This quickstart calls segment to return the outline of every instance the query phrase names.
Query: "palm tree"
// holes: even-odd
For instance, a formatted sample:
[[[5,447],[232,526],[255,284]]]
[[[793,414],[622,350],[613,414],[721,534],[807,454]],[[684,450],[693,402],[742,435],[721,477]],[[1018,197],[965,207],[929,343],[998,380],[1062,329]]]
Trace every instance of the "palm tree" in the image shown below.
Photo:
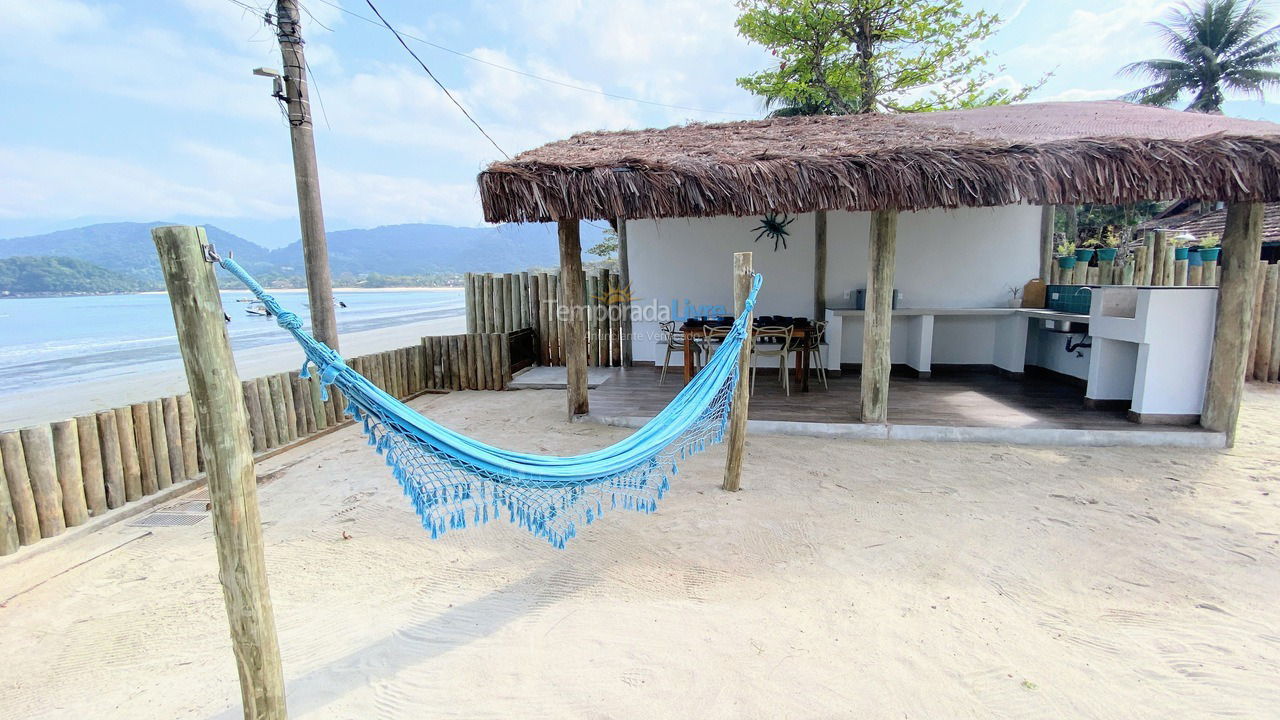
[[[1194,93],[1194,98],[1187,110],[1220,114],[1226,91],[1262,99],[1265,90],[1280,87],[1280,73],[1273,69],[1280,65],[1280,25],[1269,25],[1259,0],[1205,0],[1198,9],[1185,4],[1171,12],[1166,22],[1152,23],[1163,37],[1174,58],[1145,60],[1127,65],[1120,74],[1148,77],[1155,82],[1125,95],[1123,99],[1152,105],[1169,106],[1185,93]]]

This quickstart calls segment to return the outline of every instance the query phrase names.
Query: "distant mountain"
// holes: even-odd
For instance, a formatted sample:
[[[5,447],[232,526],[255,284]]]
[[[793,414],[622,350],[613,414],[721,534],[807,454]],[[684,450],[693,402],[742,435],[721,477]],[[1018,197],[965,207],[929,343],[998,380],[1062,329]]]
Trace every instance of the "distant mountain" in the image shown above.
[[[433,275],[469,272],[502,272],[558,265],[558,249],[554,225],[507,225],[473,228],[428,224],[404,224],[367,229],[334,231],[327,233],[333,276],[376,274],[396,276]],[[124,286],[159,288],[162,280],[150,231],[153,227],[172,223],[122,223],[97,224],[39,235],[0,240],[0,259],[29,256],[71,258],[120,275]],[[275,279],[303,276],[301,241],[272,251],[211,225],[205,227],[210,240],[224,256],[229,251],[248,271]],[[600,241],[601,229],[583,226],[582,247],[588,248]]]
[[[334,275],[373,273],[408,275],[450,272],[504,272],[559,265],[558,244],[554,225],[524,225],[510,224],[491,227],[469,228],[429,224],[405,224],[364,229],[328,232],[331,268]],[[303,255],[300,240],[269,253],[269,261],[280,270],[301,272]],[[582,246],[586,249],[599,241],[601,232],[587,225],[583,230]]]
[[[98,224],[40,235],[0,240],[0,258],[24,256],[50,256],[74,258],[113,271],[151,287],[158,287],[162,280],[155,249],[150,233],[151,228],[168,224],[163,222],[141,223],[122,222]],[[221,252],[234,251],[236,259],[252,271],[265,271],[268,252],[264,248],[212,226],[206,226],[206,234]]]
[[[75,293],[97,293],[144,289],[141,283],[125,275],[79,259],[47,256],[35,257],[24,256],[0,259],[0,294]]]

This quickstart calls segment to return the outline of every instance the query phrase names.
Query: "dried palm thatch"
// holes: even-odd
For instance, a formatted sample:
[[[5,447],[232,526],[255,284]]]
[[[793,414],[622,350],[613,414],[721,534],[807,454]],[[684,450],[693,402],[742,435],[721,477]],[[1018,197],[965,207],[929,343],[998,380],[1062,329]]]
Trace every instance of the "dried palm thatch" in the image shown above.
[[[1111,102],[1043,103],[924,114],[786,118],[717,124],[694,124],[654,130],[582,133],[491,165],[478,178],[486,220],[493,222],[549,221],[564,218],[586,219],[739,216],[776,212],[984,207],[1014,204],[1119,203],[1187,197],[1232,201],[1280,201],[1280,125]]]

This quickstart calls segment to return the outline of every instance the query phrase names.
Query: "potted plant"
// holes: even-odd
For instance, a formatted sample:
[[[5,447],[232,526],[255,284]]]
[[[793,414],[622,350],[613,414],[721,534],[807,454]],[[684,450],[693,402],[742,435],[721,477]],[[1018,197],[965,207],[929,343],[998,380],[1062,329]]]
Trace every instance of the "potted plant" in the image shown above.
[[[1203,262],[1213,262],[1219,259],[1220,249],[1220,236],[1215,233],[1208,233],[1199,243],[1199,256]]]
[[[1099,244],[1097,238],[1090,238],[1083,246],[1075,248],[1075,256],[1078,261],[1088,263],[1093,257],[1095,249]]]
[[[1103,246],[1097,250],[1098,258],[1101,261],[1115,261],[1121,242],[1120,236],[1115,233],[1113,229],[1109,229],[1103,239]]]
[[[1076,252],[1076,243],[1069,241],[1064,241],[1057,246],[1056,251],[1058,263],[1060,268],[1066,270],[1073,269],[1077,261]]]
[[[1175,254],[1175,261],[1188,260],[1190,250],[1188,244],[1195,241],[1195,237],[1187,233],[1183,233],[1173,238],[1172,242]]]

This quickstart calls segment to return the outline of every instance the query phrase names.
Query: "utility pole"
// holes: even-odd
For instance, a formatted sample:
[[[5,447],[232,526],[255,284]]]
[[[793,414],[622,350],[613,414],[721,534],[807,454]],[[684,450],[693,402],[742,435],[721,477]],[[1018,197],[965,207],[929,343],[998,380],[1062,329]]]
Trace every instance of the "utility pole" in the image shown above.
[[[306,66],[300,26],[299,6],[296,0],[276,0],[276,23],[284,74],[284,100],[287,106],[299,209],[303,250],[313,335],[333,349],[338,350],[338,341],[331,275],[321,200],[311,114],[306,81]]]

